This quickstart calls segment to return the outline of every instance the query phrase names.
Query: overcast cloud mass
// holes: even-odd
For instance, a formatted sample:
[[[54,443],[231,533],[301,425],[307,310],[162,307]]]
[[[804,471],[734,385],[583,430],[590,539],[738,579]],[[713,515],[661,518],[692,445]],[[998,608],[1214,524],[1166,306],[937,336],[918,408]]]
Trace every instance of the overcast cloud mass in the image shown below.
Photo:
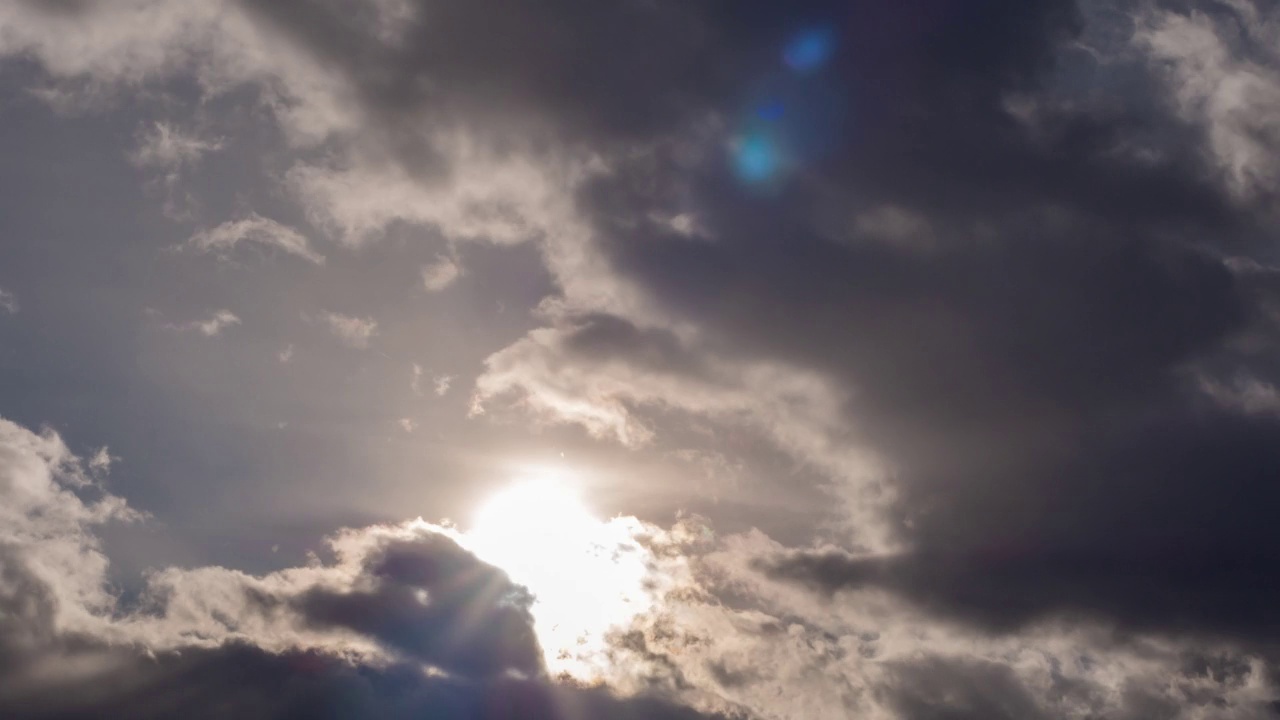
[[[1268,0],[11,0],[0,4],[0,716],[7,718],[364,718],[1036,720],[1260,720],[1280,715],[1280,4]],[[521,494],[485,525],[476,512],[531,474],[571,484],[591,517]]]

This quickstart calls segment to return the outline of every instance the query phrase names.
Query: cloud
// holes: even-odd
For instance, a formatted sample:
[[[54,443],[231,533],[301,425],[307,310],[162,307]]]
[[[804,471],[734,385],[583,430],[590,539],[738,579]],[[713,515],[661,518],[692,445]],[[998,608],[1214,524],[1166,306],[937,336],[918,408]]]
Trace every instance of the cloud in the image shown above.
[[[337,563],[290,569],[256,577],[218,567],[154,571],[139,604],[124,604],[109,591],[106,557],[93,530],[101,523],[141,519],[123,500],[96,487],[57,435],[35,433],[0,419],[0,549],[0,572],[6,580],[0,593],[0,710],[8,717],[92,717],[106,710],[121,717],[156,717],[177,712],[189,717],[279,717],[297,712],[312,717],[415,717],[427,710],[441,717],[584,717],[700,718],[694,711],[652,698],[618,699],[604,691],[552,685],[543,675],[542,656],[531,626],[529,592],[462,548],[448,530],[418,522],[345,531],[330,539]],[[77,494],[91,489],[99,499],[86,503]],[[425,673],[422,663],[449,674]]]
[[[16,314],[20,308],[16,296],[10,291],[0,288],[0,308],[9,314]]]
[[[100,716],[101,708],[110,708],[116,717],[157,718],[172,714],[202,720],[231,717],[253,720],[296,717],[339,720],[406,720],[425,717],[507,720],[568,720],[572,718],[616,718],[620,720],[716,720],[688,709],[653,699],[620,700],[603,690],[562,688],[535,681],[506,678],[483,683],[426,675],[413,664],[361,665],[305,650],[271,654],[250,646],[233,644],[217,649],[197,649],[146,656],[117,649],[90,652],[64,659],[78,661],[82,669],[78,677],[60,677],[8,694],[3,705],[15,720],[49,717],[84,719]]]
[[[431,381],[432,392],[436,395],[442,397],[448,393],[452,386],[454,380],[453,376],[442,374],[432,376]],[[415,394],[422,395],[422,381],[424,370],[419,364],[415,363],[412,367],[411,384],[410,382],[411,389]]]
[[[441,397],[447,394],[452,387],[453,377],[449,375],[437,375],[432,378],[433,390],[436,395]]]
[[[463,549],[450,531],[420,521],[345,531],[329,539],[335,561],[255,576],[220,568],[167,569],[151,574],[140,606],[123,605],[106,591],[106,560],[92,531],[98,523],[137,518],[118,497],[84,503],[72,491],[87,485],[78,461],[54,434],[37,435],[6,421],[0,428],[0,491],[8,516],[5,523],[6,623],[0,622],[0,659],[10,670],[0,684],[0,707],[15,717],[89,717],[106,709],[135,718],[182,711],[191,717],[277,717],[284,713],[344,713],[344,717],[410,717],[428,707],[442,717],[472,717],[475,707],[486,707],[486,717],[575,717],[703,718],[680,702],[731,716],[841,718],[853,713],[871,717],[1076,717],[1079,713],[1140,718],[1154,712],[1190,719],[1211,708],[1240,718],[1265,718],[1272,687],[1257,656],[1156,642],[1110,644],[1086,632],[1036,634],[1005,642],[984,640],[856,595],[843,604],[782,601],[788,587],[752,574],[746,562],[777,546],[757,535],[716,539],[692,522],[646,540],[669,584],[664,603],[612,640],[608,682],[617,693],[552,684],[541,678],[541,655],[532,632],[529,593]],[[729,607],[716,599],[722,587],[735,587],[745,607]],[[447,671],[447,676],[423,673],[418,662]],[[514,680],[505,671],[519,670],[530,679]]]
[[[196,134],[188,133],[169,123],[157,121],[139,133],[138,144],[130,154],[130,160],[139,167],[154,168],[171,172],[176,172],[185,166],[197,163],[206,155],[221,150],[226,141],[221,138],[203,138]]]
[[[433,156],[429,162],[449,171],[449,182],[433,182],[385,155],[394,149],[354,145],[345,161],[327,164],[298,164],[287,173],[286,184],[294,196],[301,202],[311,222],[347,246],[359,246],[380,238],[388,226],[396,222],[436,228],[448,238],[461,241],[485,241],[507,246],[537,238],[547,231],[545,217],[565,202],[561,188],[582,170],[571,164],[567,169],[524,153],[496,153],[466,131],[440,131],[432,134],[406,137],[406,142],[425,145]]]
[[[229,310],[223,309],[213,312],[207,320],[195,320],[178,324],[165,324],[166,329],[182,332],[195,331],[207,337],[214,337],[219,335],[227,328],[241,324],[241,319]]]
[[[1264,717],[1274,711],[1275,592],[1260,580],[1279,572],[1274,404],[1277,297],[1265,274],[1239,269],[1269,264],[1277,60],[1266,42],[1276,23],[1262,5],[1242,0],[1154,4],[1118,44],[1154,62],[1161,86],[1131,57],[1079,43],[1082,21],[1107,13],[1069,0],[864,3],[522,3],[124,2],[107,4],[15,3],[0,11],[0,53],[27,58],[48,74],[42,98],[93,100],[179,77],[194,81],[204,100],[246,88],[280,127],[284,188],[321,232],[350,247],[372,244],[400,225],[431,229],[432,241],[532,244],[556,288],[533,315],[543,325],[488,355],[472,396],[475,412],[575,426],[640,453],[694,421],[712,435],[745,432],[820,474],[832,517],[804,519],[813,547],[781,547],[757,532],[665,548],[689,576],[663,607],[615,637],[612,688],[768,717]],[[492,569],[457,552],[440,529],[412,523],[345,532],[334,541],[338,562],[254,577],[223,568],[157,571],[147,588],[157,616],[114,620],[90,600],[43,602],[58,579],[43,564],[9,570],[22,654],[62,632],[54,615],[82,606],[84,632],[118,638],[213,663],[238,642],[263,674],[311,647],[364,662],[340,667],[378,688],[410,658],[484,685],[507,669],[535,675],[522,597]],[[800,17],[826,18],[833,47],[820,71],[788,75],[780,52]],[[325,313],[318,320],[350,347],[366,348],[379,329],[373,319]],[[465,569],[451,576],[485,624],[465,623],[445,586],[418,571],[436,562]],[[247,239],[238,219],[211,248],[255,241],[308,258],[299,242]],[[70,564],[97,578],[102,554],[73,543]],[[178,326],[213,335],[239,319],[232,318]],[[781,472],[775,498],[795,491],[796,476]],[[464,643],[441,629],[471,631]]]
[[[199,231],[186,242],[185,246],[197,252],[227,256],[241,244],[252,244],[298,257],[316,264],[324,264],[324,257],[312,249],[306,237],[294,229],[254,213],[243,218],[223,223],[213,228]]]
[[[783,363],[747,360],[713,354],[665,329],[639,327],[619,317],[599,314],[567,319],[558,327],[533,330],[523,340],[487,358],[485,372],[477,379],[472,401],[474,415],[497,409],[515,408],[543,422],[577,424],[594,437],[610,439],[637,450],[655,442],[655,431],[646,420],[646,412],[676,412],[713,419],[728,427],[757,431],[793,457],[839,483],[830,488],[860,534],[860,541],[876,545],[889,541],[877,515],[891,496],[883,480],[884,467],[875,453],[855,443],[843,417],[844,392],[826,376]]]
[[[1234,191],[1247,196],[1272,193],[1280,174],[1280,126],[1273,120],[1280,109],[1280,55],[1263,38],[1273,37],[1280,25],[1280,15],[1274,8],[1248,0],[1219,3],[1213,12],[1195,10],[1190,13],[1152,7],[1139,14],[1133,41],[1156,65],[1182,118],[1203,127],[1211,157]]]
[[[1201,387],[1204,393],[1225,406],[1237,409],[1246,414],[1280,414],[1280,394],[1274,385],[1249,377],[1237,377],[1232,383],[1228,384],[1209,378],[1201,378]]]
[[[99,491],[96,501],[83,501],[76,492],[94,485],[79,461],[52,430],[37,434],[0,418],[0,491],[3,495],[3,528],[0,532],[0,574],[7,578],[0,600],[0,666],[12,667],[24,655],[39,649],[60,632],[91,632],[100,626],[100,617],[111,614],[116,603],[104,584],[107,561],[93,528],[111,521],[134,521],[141,517],[116,496]]]
[[[439,292],[453,283],[461,274],[461,269],[452,258],[442,255],[434,262],[422,268],[422,278],[424,286],[428,291]]]
[[[291,343],[285,346],[281,351],[277,353],[277,359],[282,364],[289,364],[293,360],[295,349],[294,345]]]
[[[312,625],[345,627],[376,638],[394,648],[444,670],[465,677],[495,677],[513,670],[532,677],[543,674],[541,651],[534,634],[529,607],[534,600],[527,590],[513,584],[501,570],[479,563],[475,557],[441,534],[389,545],[364,560],[363,572],[375,581],[372,590],[345,590],[338,592],[315,587],[293,601],[303,617]]]
[[[365,602],[383,607],[359,635],[395,643],[393,625],[399,621],[393,609],[406,594],[414,599],[402,621],[415,624],[429,620],[443,624],[434,631],[417,630],[418,642],[446,643],[444,626],[451,630],[447,641],[465,646],[469,663],[480,663],[484,650],[467,639],[472,632],[495,633],[491,623],[473,631],[457,623],[465,611],[481,621],[489,611],[501,615],[521,611],[523,592],[496,569],[482,564],[436,527],[421,523],[347,531],[331,540],[339,562],[332,566],[293,569],[257,578],[222,568],[164,569],[149,576],[143,608],[119,607],[106,582],[107,560],[92,529],[108,521],[134,521],[142,517],[117,497],[96,489],[99,499],[86,503],[76,493],[95,488],[80,462],[53,432],[37,435],[7,421],[0,421],[0,490],[5,498],[4,571],[21,582],[3,597],[9,618],[0,635],[7,649],[21,639],[21,650],[38,651],[31,643],[77,633],[99,640],[143,644],[157,649],[190,646],[212,647],[236,639],[276,650],[300,644],[331,650],[343,649],[370,657],[376,646],[352,636],[327,631],[358,622],[348,610]],[[522,633],[515,627],[510,641],[527,645],[510,657],[523,669],[535,674],[536,645],[527,626]],[[421,602],[413,591],[424,590],[433,602]],[[498,632],[485,642],[499,643],[509,636]],[[499,672],[507,661],[495,659],[492,672]],[[26,625],[15,625],[19,616],[28,617]],[[98,471],[103,463],[89,462]]]
[[[378,323],[371,318],[362,318],[329,312],[323,312],[318,317],[331,333],[349,347],[360,349],[365,349],[369,347],[370,341],[378,334]]]
[[[89,459],[87,464],[90,470],[96,473],[105,474],[109,473],[113,462],[121,459],[111,455],[108,447],[104,446],[96,451]]]

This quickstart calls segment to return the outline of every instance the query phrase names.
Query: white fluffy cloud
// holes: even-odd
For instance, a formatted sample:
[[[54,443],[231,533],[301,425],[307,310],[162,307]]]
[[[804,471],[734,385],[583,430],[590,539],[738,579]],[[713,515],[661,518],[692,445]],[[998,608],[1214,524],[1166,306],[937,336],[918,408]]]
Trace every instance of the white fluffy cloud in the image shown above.
[[[95,490],[98,499],[89,502],[80,498],[78,491],[92,490],[92,480],[85,473],[82,463],[69,451],[58,435],[49,430],[39,434],[0,418],[0,549],[0,574],[9,579],[0,588],[0,609],[29,608],[43,596],[49,602],[53,628],[66,631],[92,631],[114,610],[115,598],[106,590],[105,577],[108,561],[92,528],[105,522],[135,520],[141,517],[116,496]],[[37,640],[27,634],[40,632],[31,619],[0,610],[1,643],[16,633],[20,644]],[[15,579],[27,576],[37,588]]]

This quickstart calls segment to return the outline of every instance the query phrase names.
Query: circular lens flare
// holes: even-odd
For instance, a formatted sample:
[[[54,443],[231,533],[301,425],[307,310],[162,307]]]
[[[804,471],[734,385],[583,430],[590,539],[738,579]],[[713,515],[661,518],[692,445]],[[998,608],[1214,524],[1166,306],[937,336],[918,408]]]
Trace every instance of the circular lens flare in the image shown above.
[[[793,37],[786,45],[783,55],[784,63],[793,70],[800,73],[809,73],[821,69],[834,54],[836,43],[835,33],[829,28],[821,27],[806,30]]]
[[[774,177],[780,168],[781,162],[780,151],[775,141],[765,133],[756,130],[739,138],[734,149],[734,163],[737,173],[742,180],[752,183],[764,182]]]

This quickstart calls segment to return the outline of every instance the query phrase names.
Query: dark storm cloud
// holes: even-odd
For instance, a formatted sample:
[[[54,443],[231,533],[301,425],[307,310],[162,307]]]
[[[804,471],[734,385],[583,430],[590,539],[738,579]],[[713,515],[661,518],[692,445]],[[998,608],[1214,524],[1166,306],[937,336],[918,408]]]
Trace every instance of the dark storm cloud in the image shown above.
[[[14,690],[0,683],[0,711],[13,720],[116,718],[138,719],[165,718],[272,720],[298,719],[389,720],[416,718],[447,718],[451,720],[641,720],[713,720],[708,716],[654,699],[618,700],[605,691],[553,686],[541,681],[507,679],[473,682],[426,676],[418,667],[408,665],[364,666],[316,652],[267,653],[252,646],[234,644],[216,649],[195,649],[146,657],[118,650],[96,648],[52,658],[37,658],[39,662],[79,663],[87,672]]]
[[[827,577],[831,557],[792,571],[827,585],[887,586],[942,612],[1005,628],[1058,611],[1100,616],[1131,627],[1272,637],[1277,629],[1266,611],[1277,599],[1267,578],[1280,574],[1277,538],[1268,512],[1280,499],[1274,490],[1276,422],[1216,407],[1194,381],[1196,369],[1223,360],[1241,335],[1267,332],[1264,309],[1220,258],[1241,247],[1262,219],[1251,205],[1234,202],[1200,158],[1175,148],[1156,160],[1124,153],[1125,142],[1149,125],[1179,125],[1168,118],[1126,118],[1064,108],[1028,127],[1005,104],[1010,93],[1043,89],[1052,56],[1077,27],[1069,3],[1026,3],[908,3],[849,12],[882,15],[841,25],[839,62],[829,71],[854,112],[840,131],[841,147],[810,164],[810,176],[764,194],[750,192],[722,165],[686,172],[659,153],[600,180],[582,195],[616,267],[677,316],[694,320],[721,347],[821,369],[852,390],[847,416],[861,440],[888,458],[899,497],[892,518],[908,550],[902,557],[848,562]],[[816,221],[814,188],[835,188],[851,217],[885,202],[908,210],[937,236],[932,253],[864,241],[855,223],[836,239]],[[625,220],[670,210],[678,202],[692,208],[715,242],[692,242],[679,234]],[[868,38],[869,26],[887,36],[882,44]]]
[[[894,680],[888,690],[892,704],[905,720],[1038,720],[1051,717],[1007,666],[992,663],[948,661],[940,658],[927,658],[918,662],[894,668],[891,674]]]
[[[357,80],[374,115],[394,128],[393,116],[438,100],[461,118],[525,112],[551,124],[569,144],[645,139],[658,147],[585,189],[580,199],[616,269],[679,317],[693,319],[719,347],[822,369],[856,393],[847,413],[860,438],[890,461],[900,497],[893,520],[910,553],[823,582],[888,585],[931,606],[991,623],[1013,623],[1059,610],[1094,613],[1131,624],[1242,633],[1268,631],[1269,589],[1248,592],[1257,577],[1279,571],[1271,526],[1257,508],[1275,506],[1267,478],[1276,466],[1271,421],[1214,410],[1183,371],[1217,357],[1260,315],[1220,257],[1259,221],[1216,182],[1199,156],[1173,147],[1154,159],[1128,152],[1129,141],[1163,127],[1179,138],[1179,122],[1163,117],[1044,104],[1031,120],[1010,111],[1009,97],[1045,91],[1055,58],[1081,28],[1073,2],[913,0],[894,4],[641,4],[557,3],[547,6],[428,3],[397,47],[349,35],[333,7],[255,4],[299,42]],[[772,95],[794,101],[805,117],[779,120],[782,136],[820,135],[827,139],[802,154],[807,175],[762,194],[744,189],[726,161],[691,167],[662,145],[701,113],[719,111],[731,125]],[[587,358],[634,355],[641,365],[688,371],[667,339],[639,334],[624,322],[596,319],[574,334],[566,349]],[[859,230],[819,227],[824,202],[851,220],[888,203],[932,229],[934,253],[864,242]],[[804,21],[831,26],[838,46],[830,65],[810,79],[777,78],[781,44]],[[690,210],[716,242],[692,242],[680,232],[633,220]]]
[[[529,609],[532,598],[524,587],[513,584],[502,571],[481,562],[447,537],[436,535],[419,542],[394,544],[365,559],[364,570],[374,587],[342,591],[314,588],[292,602],[307,621],[315,625],[347,627],[450,672],[469,677],[489,677],[515,670],[534,677],[543,674],[541,655]]]

